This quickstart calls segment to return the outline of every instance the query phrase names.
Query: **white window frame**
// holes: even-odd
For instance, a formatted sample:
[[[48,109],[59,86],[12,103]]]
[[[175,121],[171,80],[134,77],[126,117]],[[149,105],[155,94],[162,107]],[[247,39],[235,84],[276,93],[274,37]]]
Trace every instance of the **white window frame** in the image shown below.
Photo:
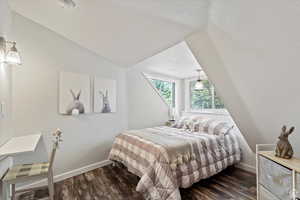
[[[198,109],[200,110],[191,109],[191,101],[190,96],[191,98],[191,93],[190,82],[195,81],[198,79],[196,78],[187,78],[189,79],[185,79],[184,84],[185,102],[185,112],[194,113],[210,114],[219,115],[229,115],[228,110],[224,108],[225,109]]]
[[[159,96],[167,106],[171,108],[175,108],[175,110],[178,106],[177,91],[178,84],[178,80],[173,79],[159,74],[150,73],[146,72],[148,73],[143,73],[144,76],[147,80],[151,86],[157,93]],[[153,84],[150,79],[154,79],[164,81],[169,82],[173,84],[174,84],[174,90],[175,94],[172,96],[174,103],[173,107],[170,107],[170,106],[165,99],[161,96],[160,92]]]

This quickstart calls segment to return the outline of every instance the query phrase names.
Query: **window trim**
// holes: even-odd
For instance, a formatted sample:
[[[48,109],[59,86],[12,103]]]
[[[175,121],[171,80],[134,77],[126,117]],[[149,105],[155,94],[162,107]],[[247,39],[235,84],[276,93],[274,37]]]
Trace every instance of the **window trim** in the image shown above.
[[[169,108],[174,108],[174,110],[177,106],[176,95],[176,87],[177,81],[173,79],[168,78],[157,75],[153,75],[146,73],[142,73],[142,74],[146,80],[147,80],[150,85],[156,92],[163,101]],[[173,90],[172,100],[172,104],[171,107],[162,95],[161,95],[159,90],[154,86],[150,79],[153,79],[168,82],[172,83]]]

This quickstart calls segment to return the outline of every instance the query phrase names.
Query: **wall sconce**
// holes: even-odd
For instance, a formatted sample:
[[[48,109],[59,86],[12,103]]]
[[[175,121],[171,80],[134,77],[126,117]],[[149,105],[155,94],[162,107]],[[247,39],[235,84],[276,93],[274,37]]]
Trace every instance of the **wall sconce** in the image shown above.
[[[6,41],[4,37],[0,36],[0,63],[5,63],[15,65],[21,65],[21,58],[19,53],[16,47],[16,42],[8,41]],[[8,46],[11,46],[9,50],[8,47]]]

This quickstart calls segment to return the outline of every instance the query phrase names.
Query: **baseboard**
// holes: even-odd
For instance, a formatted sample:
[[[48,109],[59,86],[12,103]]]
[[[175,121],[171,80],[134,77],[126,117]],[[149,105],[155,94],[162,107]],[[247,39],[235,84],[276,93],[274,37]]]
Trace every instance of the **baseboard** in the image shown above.
[[[64,173],[54,176],[54,182],[58,182],[75,176],[82,174],[87,172],[98,168],[103,167],[112,163],[112,162],[108,160],[103,160],[105,161],[102,161],[88,165],[84,167],[80,168]],[[38,187],[45,186],[47,185],[47,179],[44,179],[27,185],[22,186],[17,188],[17,190],[21,190],[26,189]]]
[[[256,167],[242,162],[234,166],[236,167],[252,173],[255,173],[256,175]]]

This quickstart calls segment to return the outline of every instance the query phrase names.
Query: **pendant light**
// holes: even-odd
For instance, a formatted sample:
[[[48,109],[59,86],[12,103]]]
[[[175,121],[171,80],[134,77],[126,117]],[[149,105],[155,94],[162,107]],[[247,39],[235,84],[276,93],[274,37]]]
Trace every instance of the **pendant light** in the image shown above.
[[[6,41],[3,36],[2,38],[0,35],[0,63],[5,63],[15,65],[21,65],[21,57],[16,47],[16,42]],[[8,51],[7,47],[9,47],[6,45],[10,45],[11,47]]]
[[[199,76],[195,84],[194,90],[202,90],[204,87],[203,82],[200,76],[200,74],[202,70],[200,69],[195,70],[199,73]]]
[[[6,57],[6,61],[7,63],[21,65],[21,58],[19,53],[16,47],[16,42],[13,42],[13,46],[11,48],[8,52]]]

